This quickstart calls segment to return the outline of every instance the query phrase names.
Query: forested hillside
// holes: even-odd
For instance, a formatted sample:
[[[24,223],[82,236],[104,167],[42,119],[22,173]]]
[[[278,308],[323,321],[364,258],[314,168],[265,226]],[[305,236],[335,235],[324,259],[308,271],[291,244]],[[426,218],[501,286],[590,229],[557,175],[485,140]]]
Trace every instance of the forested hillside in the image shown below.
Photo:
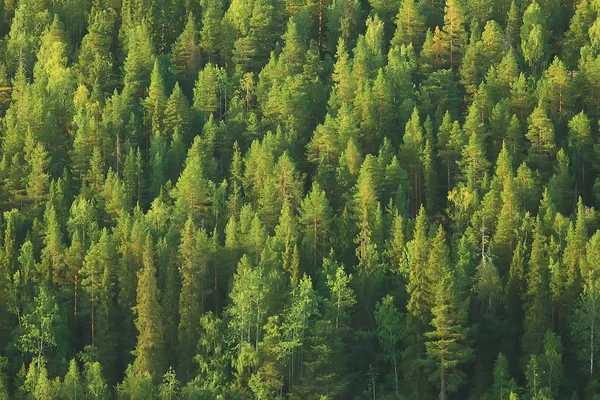
[[[535,400],[600,398],[600,213],[600,0],[512,0],[219,0],[0,0],[0,399],[278,399]]]

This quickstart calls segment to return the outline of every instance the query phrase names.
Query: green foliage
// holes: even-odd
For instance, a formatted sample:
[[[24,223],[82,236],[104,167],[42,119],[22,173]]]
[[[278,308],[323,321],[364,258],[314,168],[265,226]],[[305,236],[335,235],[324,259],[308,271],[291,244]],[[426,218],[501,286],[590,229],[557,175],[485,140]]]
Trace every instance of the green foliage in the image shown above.
[[[63,319],[56,301],[50,294],[48,289],[43,286],[39,290],[38,294],[34,299],[29,310],[24,315],[18,333],[18,341],[17,345],[20,350],[31,357],[36,365],[38,371],[45,363],[51,351],[55,354],[65,350],[61,348],[64,344],[64,333],[65,328]]]
[[[146,373],[153,381],[158,381],[164,368],[164,354],[165,336],[163,318],[158,300],[159,294],[156,279],[156,269],[151,237],[147,236],[144,246],[143,255],[143,267],[138,273],[138,281],[136,303],[134,310],[136,316],[135,324],[139,334],[134,354],[136,357],[133,368],[137,377],[143,377]],[[136,390],[143,391],[145,383],[137,381]]]
[[[464,399],[593,399],[598,393],[597,295],[598,291],[600,177],[598,127],[600,104],[600,21],[596,2],[465,0],[430,1],[332,0],[173,0],[3,0],[0,9],[0,399],[150,398],[237,399]]]
[[[378,340],[382,349],[387,356],[385,357],[393,364],[394,370],[395,395],[399,396],[398,377],[398,358],[397,347],[401,337],[401,323],[402,325],[401,315],[395,306],[393,297],[387,295],[377,306],[375,314],[375,318],[377,326],[377,332]]]

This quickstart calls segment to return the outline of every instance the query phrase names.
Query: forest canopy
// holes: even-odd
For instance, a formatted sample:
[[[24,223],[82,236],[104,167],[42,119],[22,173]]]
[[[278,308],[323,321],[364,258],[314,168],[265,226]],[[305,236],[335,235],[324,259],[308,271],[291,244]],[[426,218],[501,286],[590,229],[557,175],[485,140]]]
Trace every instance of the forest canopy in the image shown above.
[[[0,399],[216,399],[297,400],[460,399],[509,400],[600,399],[600,77],[600,0],[499,0],[0,0]]]

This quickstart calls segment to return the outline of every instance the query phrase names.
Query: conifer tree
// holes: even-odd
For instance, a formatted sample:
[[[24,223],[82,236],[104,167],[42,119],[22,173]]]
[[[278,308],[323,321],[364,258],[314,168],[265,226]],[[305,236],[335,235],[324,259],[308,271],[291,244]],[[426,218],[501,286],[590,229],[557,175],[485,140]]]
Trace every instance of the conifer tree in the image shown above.
[[[293,213],[293,210],[289,202],[284,201],[282,207],[279,222],[275,229],[275,245],[280,252],[283,270],[289,273],[293,283],[298,284],[300,277],[299,266],[295,258],[298,257],[298,251],[297,238],[298,234],[296,218]]]
[[[39,210],[46,197],[49,184],[49,180],[48,167],[50,162],[47,150],[46,152],[42,143],[38,143],[28,157],[30,172],[27,181],[27,194],[33,204],[33,210]]]
[[[573,115],[571,106],[575,101],[576,95],[574,83],[563,61],[556,57],[546,71],[546,92],[541,96],[545,96],[548,103],[548,111],[555,121],[566,123]]]
[[[448,64],[451,70],[457,68],[460,64],[464,49],[466,47],[467,39],[465,28],[465,12],[462,4],[460,0],[447,0],[444,9],[444,24],[442,30],[442,40],[445,51],[448,56]]]
[[[568,151],[571,159],[571,163],[575,168],[576,181],[578,194],[585,195],[586,179],[586,174],[593,158],[591,152],[592,143],[590,121],[586,114],[582,111],[571,119],[568,124],[569,131],[567,135],[568,145]]]
[[[87,254],[82,268],[80,272],[82,277],[82,287],[89,297],[91,316],[90,326],[92,345],[96,347],[99,355],[102,359],[105,366],[113,366],[117,358],[115,342],[116,338],[114,323],[115,298],[116,272],[114,268],[117,262],[113,239],[104,229],[98,242],[91,247]]]
[[[195,229],[193,219],[189,217],[182,232],[181,244],[179,251],[181,281],[182,285],[179,301],[179,308],[180,320],[178,330],[179,354],[181,373],[188,375],[191,371],[191,362],[199,337],[197,322],[203,312],[207,286],[205,281],[208,277],[208,260],[211,256],[209,239],[204,231]]]
[[[178,76],[183,79],[186,84],[184,88],[189,89],[200,68],[200,52],[199,39],[196,20],[191,12],[188,17],[183,31],[176,40],[171,49],[171,55],[173,63],[177,69]]]
[[[568,30],[565,35],[565,39],[563,45],[564,58],[565,62],[569,67],[574,68],[575,66],[575,60],[579,58],[580,49],[589,42],[589,30],[594,21],[594,17],[590,1],[585,0],[577,3],[575,7],[575,12],[570,21]]]
[[[461,159],[459,165],[461,168],[461,174],[467,183],[467,187],[471,190],[475,190],[479,188],[483,179],[486,174],[489,167],[482,137],[475,132],[470,134],[469,140],[467,145],[463,147]]]
[[[422,160],[421,156],[423,151],[424,139],[423,130],[420,121],[418,111],[415,107],[410,120],[406,125],[403,141],[400,151],[400,159],[405,161],[404,168],[407,172],[412,186],[412,205],[411,210],[416,210],[422,202],[422,179],[423,173]]]
[[[41,263],[38,267],[38,283],[62,283],[66,281],[66,270],[64,260],[65,248],[62,235],[60,223],[57,219],[56,211],[52,205],[47,205],[44,215],[44,222],[46,225],[46,232],[44,238],[44,248],[41,255]]]
[[[101,92],[107,94],[111,92],[116,86],[116,78],[113,67],[114,60],[111,51],[113,38],[114,20],[114,16],[106,9],[93,9],[91,17],[92,20],[88,28],[88,32],[82,41],[78,61],[76,68],[79,82],[86,85],[89,90],[97,84]]]
[[[312,265],[315,270],[322,257],[326,254],[325,251],[330,240],[329,236],[331,225],[331,211],[328,200],[325,193],[320,187],[318,183],[313,183],[311,190],[301,202],[299,210],[299,222],[303,236],[303,245],[308,259],[312,261]]]
[[[156,279],[156,270],[152,240],[148,234],[145,242],[143,254],[143,266],[138,273],[138,280],[136,302],[134,309],[135,317],[135,325],[138,331],[137,343],[134,351],[135,359],[133,366],[137,376],[142,376],[149,373],[153,380],[159,381],[164,369],[164,356],[165,336],[162,311],[159,301],[159,292]]]
[[[190,137],[192,125],[192,116],[189,109],[189,104],[187,99],[184,95],[179,83],[176,84],[166,104],[164,112],[164,134],[171,143],[175,140],[174,136],[177,131],[181,140],[187,142],[191,139]]]
[[[160,60],[156,58],[150,78],[150,85],[148,89],[148,95],[144,102],[147,117],[145,122],[147,129],[146,142],[149,146],[151,137],[157,132],[164,132],[164,119],[167,100],[162,68]]]
[[[195,221],[199,221],[200,217],[207,212],[208,189],[204,171],[204,157],[201,138],[197,135],[189,151],[185,163],[185,167],[181,174],[173,191],[173,196],[175,199],[176,212],[180,212],[183,219],[190,214],[194,217]]]
[[[524,308],[524,333],[522,339],[522,343],[523,349],[526,354],[539,354],[543,347],[543,338],[546,331],[550,326],[550,304],[548,284],[548,264],[546,246],[546,239],[543,233],[539,216],[536,221],[531,248],[531,253],[528,266]]]
[[[457,390],[465,382],[466,374],[461,367],[472,358],[473,350],[469,347],[468,330],[465,325],[467,320],[467,311],[464,305],[460,303],[456,296],[453,276],[448,268],[449,258],[438,260],[438,265],[429,267],[438,268],[437,280],[434,286],[434,298],[432,311],[433,317],[431,324],[433,330],[425,334],[427,339],[426,346],[427,355],[434,366],[430,376],[432,380],[437,381],[436,386],[439,390],[439,399],[446,399],[448,394]],[[435,239],[433,246],[445,246],[444,242],[440,243]],[[444,251],[433,248],[432,251]]]
[[[219,50],[220,44],[220,40],[222,36],[220,30],[222,26],[221,21],[223,17],[223,5],[221,1],[217,0],[209,0],[203,1],[202,14],[202,19],[199,44],[206,55],[207,59],[212,62],[216,61],[216,56]]]
[[[419,3],[413,0],[401,0],[400,7],[395,21],[396,29],[392,41],[392,45],[399,47],[412,44],[415,49],[420,49],[425,33],[425,21]]]
[[[407,244],[409,253],[408,276],[407,291],[410,297],[407,306],[407,311],[416,318],[422,322],[427,321],[428,312],[425,298],[426,292],[430,288],[429,282],[430,276],[426,273],[427,267],[427,259],[429,251],[429,241],[427,235],[429,222],[423,206],[421,206],[416,222],[414,230],[414,237],[412,241]]]
[[[124,83],[134,98],[142,99],[150,82],[150,78],[154,62],[154,57],[153,46],[148,26],[143,20],[140,25],[131,28],[128,37],[127,49],[128,50],[124,65]]]
[[[542,173],[549,173],[550,164],[556,150],[554,131],[554,126],[551,120],[548,118],[546,108],[540,104],[535,109],[529,117],[528,121],[529,127],[526,136],[531,145],[528,151],[528,163],[533,169],[537,169]]]

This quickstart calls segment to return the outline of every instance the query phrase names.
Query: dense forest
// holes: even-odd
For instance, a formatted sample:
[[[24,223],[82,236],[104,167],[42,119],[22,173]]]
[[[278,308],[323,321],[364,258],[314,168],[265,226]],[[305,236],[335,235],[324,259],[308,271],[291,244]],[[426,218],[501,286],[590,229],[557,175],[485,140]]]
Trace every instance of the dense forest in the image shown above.
[[[308,399],[503,400],[600,399],[600,212],[600,0],[0,0],[0,399]]]

